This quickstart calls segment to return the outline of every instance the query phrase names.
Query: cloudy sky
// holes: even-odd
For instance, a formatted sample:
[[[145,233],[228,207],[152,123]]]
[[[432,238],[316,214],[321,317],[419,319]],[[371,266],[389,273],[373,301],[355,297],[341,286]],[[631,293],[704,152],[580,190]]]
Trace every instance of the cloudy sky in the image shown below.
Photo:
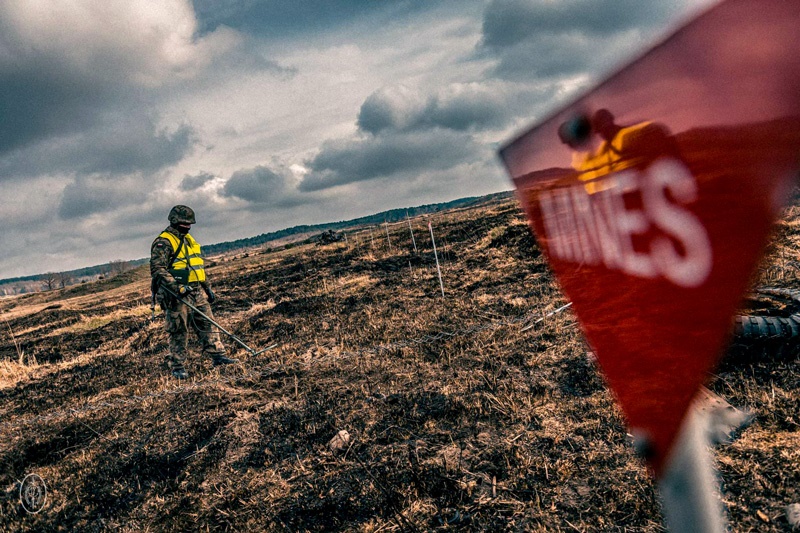
[[[166,216],[172,204],[190,204],[197,212],[198,223],[191,233],[207,245],[298,225],[344,220],[398,207],[412,206],[511,189],[495,154],[497,145],[575,96],[711,2],[702,0],[256,0],[3,0],[0,13],[0,278],[72,269],[114,260],[147,257],[152,239],[167,225]]]

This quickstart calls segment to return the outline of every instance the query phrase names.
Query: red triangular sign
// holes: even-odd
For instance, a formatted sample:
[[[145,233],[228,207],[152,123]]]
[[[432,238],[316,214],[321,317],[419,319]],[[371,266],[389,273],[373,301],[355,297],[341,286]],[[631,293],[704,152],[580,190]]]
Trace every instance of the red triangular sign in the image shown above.
[[[658,476],[692,399],[719,358],[731,330],[731,320],[748,286],[774,221],[791,191],[800,163],[800,1],[728,0],[709,10],[581,98],[501,149],[500,154],[511,176],[532,227],[580,321],[586,337],[633,430],[645,436],[651,447],[650,463]]]

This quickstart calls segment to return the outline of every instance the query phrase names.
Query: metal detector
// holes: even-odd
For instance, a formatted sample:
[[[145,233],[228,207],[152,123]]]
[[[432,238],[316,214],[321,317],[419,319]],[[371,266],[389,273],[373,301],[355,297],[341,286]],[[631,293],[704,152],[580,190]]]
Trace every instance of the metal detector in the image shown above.
[[[228,331],[206,314],[201,311],[195,306],[189,303],[183,299],[177,294],[166,287],[163,287],[165,291],[172,295],[181,303],[185,305],[204,318],[219,329],[220,331],[228,336],[248,351],[252,356],[256,356],[278,346],[277,342],[261,350],[257,351],[252,348],[245,343],[238,337]]]

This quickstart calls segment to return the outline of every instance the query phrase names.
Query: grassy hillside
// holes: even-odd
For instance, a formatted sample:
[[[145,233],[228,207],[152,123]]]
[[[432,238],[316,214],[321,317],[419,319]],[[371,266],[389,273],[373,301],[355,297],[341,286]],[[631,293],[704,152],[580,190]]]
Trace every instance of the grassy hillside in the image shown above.
[[[203,246],[203,255],[208,256],[233,253],[245,249],[264,246],[268,244],[273,247],[294,243],[324,231],[337,230],[356,231],[360,228],[405,220],[409,217],[413,217],[482,203],[496,199],[511,197],[512,192],[502,192],[480,197],[466,197],[447,202],[390,210],[367,216],[349,220],[315,225],[300,225],[251,237],[207,245]],[[22,294],[67,287],[113,276],[149,262],[149,257],[129,261],[117,260],[111,262],[63,272],[51,272],[11,278],[0,279],[0,296]]]
[[[514,200],[500,198],[481,204],[413,220],[416,254],[407,224],[389,226],[389,238],[366,231],[350,235],[348,242],[221,258],[208,271],[220,299],[214,308],[220,323],[258,350],[276,342],[279,346],[256,357],[226,341],[242,364],[214,370],[193,341],[187,384],[171,380],[164,362],[167,338],[161,319],[150,321],[147,266],[101,283],[0,300],[0,530],[81,531],[663,531],[660,506],[650,477],[631,449],[620,414],[588,354],[570,310],[548,315],[565,304]],[[715,450],[724,485],[724,498],[735,531],[788,531],[782,508],[800,500],[800,384],[797,345],[777,353],[762,346],[740,346],[713,377],[710,387],[734,404],[755,410],[757,420],[731,445]],[[772,286],[794,286],[793,262],[800,245],[800,211],[793,207],[780,228],[762,274]],[[48,483],[48,506],[34,516],[19,505],[19,483],[27,473],[37,473]],[[431,221],[442,264],[443,300],[426,221]],[[352,435],[349,444],[334,454],[328,443],[342,429]]]

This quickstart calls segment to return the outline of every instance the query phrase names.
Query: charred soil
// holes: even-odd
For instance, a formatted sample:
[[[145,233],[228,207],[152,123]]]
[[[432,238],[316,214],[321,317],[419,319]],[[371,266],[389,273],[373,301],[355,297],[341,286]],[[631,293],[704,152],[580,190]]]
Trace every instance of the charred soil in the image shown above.
[[[218,322],[257,350],[277,342],[278,346],[255,357],[226,339],[231,354],[243,363],[216,369],[191,345],[188,382],[172,381],[164,363],[168,340],[161,317],[150,321],[147,267],[102,284],[0,300],[0,530],[7,531],[663,531],[660,503],[649,474],[630,447],[623,419],[588,353],[570,310],[551,315],[523,332],[525,326],[565,304],[515,201],[501,198],[479,205],[412,221],[416,252],[407,223],[370,228],[348,234],[347,240],[215,258],[208,271],[220,301],[214,307]],[[783,507],[800,501],[800,384],[797,346],[779,350],[766,346],[738,346],[710,380],[710,387],[735,405],[753,410],[757,419],[733,444],[714,450],[723,483],[723,497],[735,531],[789,531]],[[781,222],[758,282],[797,289],[796,258],[800,246],[800,209],[792,207]],[[48,500],[40,514],[27,514],[19,504],[19,482],[31,471],[47,482]],[[446,294],[442,299],[427,223],[432,221]],[[351,435],[344,450],[334,452],[327,444],[342,429]]]

